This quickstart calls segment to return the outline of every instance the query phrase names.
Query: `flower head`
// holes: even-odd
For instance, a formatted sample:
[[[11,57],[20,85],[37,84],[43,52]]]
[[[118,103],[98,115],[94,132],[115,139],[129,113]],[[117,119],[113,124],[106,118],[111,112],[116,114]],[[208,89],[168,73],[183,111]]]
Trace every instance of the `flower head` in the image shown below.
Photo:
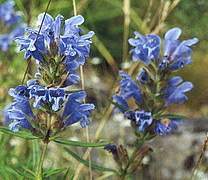
[[[179,38],[182,31],[178,28],[171,28],[165,35],[163,53],[160,58],[161,41],[160,37],[154,34],[150,34],[143,36],[137,32],[135,32],[136,38],[129,38],[129,44],[135,47],[130,52],[132,55],[132,60],[136,61],[140,59],[144,64],[145,67],[140,70],[136,79],[138,81],[134,81],[132,77],[122,71],[118,72],[122,78],[120,82],[120,90],[113,96],[115,107],[115,112],[121,112],[134,123],[131,125],[139,131],[146,133],[162,135],[172,132],[173,129],[177,129],[177,124],[181,123],[181,119],[175,119],[171,118],[164,122],[164,110],[170,105],[174,103],[183,104],[184,101],[188,99],[187,95],[185,93],[189,91],[193,88],[193,84],[190,82],[183,82],[182,78],[178,76],[172,76],[172,72],[191,64],[191,56],[193,53],[190,47],[198,42],[197,38],[181,41],[180,43]],[[126,100],[133,97],[134,102]],[[140,136],[141,132],[137,135]]]
[[[64,126],[67,126],[75,123],[79,121],[82,127],[85,127],[90,124],[90,122],[88,118],[90,115],[89,111],[95,108],[96,107],[92,104],[83,104],[80,100],[84,99],[86,96],[85,92],[80,92],[69,95],[68,99],[65,106],[64,110],[61,116],[64,122]]]
[[[167,100],[165,104],[166,106],[172,104],[172,103],[176,103],[183,104],[184,100],[186,100],[189,98],[184,93],[189,91],[193,88],[193,84],[190,82],[186,82],[180,83],[182,82],[182,78],[178,76],[179,77],[174,77],[169,80],[168,83],[169,87],[165,90],[166,95],[165,93],[164,99],[165,97]]]
[[[142,101],[141,90],[135,81],[133,81],[131,76],[130,76],[124,72],[123,71],[119,71],[119,75],[123,78],[122,79],[120,82],[120,94],[123,99],[127,99],[133,97],[136,101],[140,102]]]
[[[156,60],[158,57],[160,52],[160,48],[161,40],[159,36],[151,34],[146,35],[145,37],[140,34],[136,31],[135,32],[135,38],[130,38],[129,40],[129,44],[133,46],[135,46],[136,47],[129,52],[133,54],[132,56],[132,60],[135,61],[139,60],[139,59],[144,62],[144,63],[148,65],[150,64],[150,60]]]
[[[9,124],[9,129],[14,131],[15,132],[19,130],[18,126],[22,126],[21,127],[32,131],[33,127],[32,126],[29,122],[29,119],[34,120],[35,120],[35,117],[30,107],[29,101],[28,101],[26,97],[20,97],[20,96],[15,98],[13,103],[7,106],[4,110],[4,122],[6,123],[11,121],[10,126]]]
[[[168,119],[162,122],[158,122],[154,128],[155,132],[159,135],[163,136],[170,133],[174,130],[177,130],[178,128],[178,124],[181,124],[182,122],[182,120],[180,119]]]

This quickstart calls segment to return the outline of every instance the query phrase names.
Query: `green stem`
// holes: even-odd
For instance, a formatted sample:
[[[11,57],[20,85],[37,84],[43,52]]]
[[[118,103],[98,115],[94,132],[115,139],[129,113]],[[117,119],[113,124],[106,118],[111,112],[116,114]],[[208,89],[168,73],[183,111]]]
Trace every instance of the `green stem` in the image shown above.
[[[124,180],[126,176],[128,173],[127,174],[128,169],[135,158],[138,150],[141,148],[145,141],[144,139],[146,135],[146,133],[140,140],[141,142],[139,146],[136,146],[130,158],[129,159],[129,160],[125,168],[122,172],[121,177],[120,175],[120,180]]]
[[[40,161],[39,162],[37,174],[35,180],[42,180],[43,179],[42,176],[42,168],[46,153],[48,144],[47,142],[46,144],[44,144],[43,152],[42,152]]]

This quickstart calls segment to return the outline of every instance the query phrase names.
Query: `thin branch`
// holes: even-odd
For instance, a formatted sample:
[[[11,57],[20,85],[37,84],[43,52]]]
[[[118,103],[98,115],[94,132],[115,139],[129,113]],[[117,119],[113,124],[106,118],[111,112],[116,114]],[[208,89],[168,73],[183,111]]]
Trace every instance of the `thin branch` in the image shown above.
[[[36,38],[35,40],[36,42],[41,31],[42,26],[45,18],[50,4],[52,0],[49,0],[44,14],[40,27]],[[31,59],[31,55],[28,59],[28,61],[29,61],[26,69],[22,80],[22,83],[23,85],[26,77],[26,75],[29,69],[30,65],[31,61],[30,63]]]

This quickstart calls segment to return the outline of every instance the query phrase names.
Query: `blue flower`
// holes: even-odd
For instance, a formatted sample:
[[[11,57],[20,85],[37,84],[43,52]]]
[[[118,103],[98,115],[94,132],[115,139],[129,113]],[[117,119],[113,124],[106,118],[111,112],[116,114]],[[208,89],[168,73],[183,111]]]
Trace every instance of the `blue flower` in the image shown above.
[[[32,125],[30,124],[28,119],[34,120],[35,118],[32,111],[30,107],[30,105],[26,97],[20,97],[20,96],[15,98],[13,103],[8,106],[4,109],[4,122],[7,123],[11,121],[12,121],[9,125],[9,129],[15,132],[16,132],[19,130],[18,126],[22,126],[21,127],[32,131],[33,129]]]
[[[132,60],[135,61],[139,60],[139,59],[145,63],[147,65],[151,64],[150,63],[150,60],[157,60],[160,52],[160,48],[161,40],[159,36],[151,34],[146,35],[145,37],[140,34],[136,31],[134,32],[136,37],[134,38],[130,38],[129,40],[129,44],[133,46],[135,46],[136,47],[129,52],[133,54],[132,56]]]
[[[172,55],[171,56],[171,60],[174,60],[184,56],[187,57],[185,56],[189,56],[193,53],[192,51],[189,47],[197,43],[198,41],[198,39],[196,38],[192,38],[194,39],[186,40],[182,41],[176,48]]]
[[[84,19],[83,16],[79,15],[72,17],[69,19],[65,20],[64,36],[67,36],[71,34],[75,35],[79,35],[80,32],[82,32],[82,29],[77,26],[80,25],[83,23],[84,23]]]
[[[25,24],[17,24],[23,21],[22,20],[21,16],[17,14],[14,10],[13,6],[15,5],[14,1],[6,1],[6,2],[0,5],[0,24],[2,24],[4,25],[2,31],[6,33],[4,34],[0,34],[0,47],[2,51],[6,52],[9,48],[9,47],[12,43],[12,42],[15,37],[22,36],[24,33]]]
[[[76,93],[70,94],[66,103],[62,114],[61,117],[63,119],[65,127],[75,123],[79,121],[80,121],[80,124],[83,128],[90,124],[90,122],[88,118],[90,116],[90,112],[89,111],[95,108],[93,104],[84,104],[81,102],[80,101],[86,97],[86,93],[84,92],[80,92]]]
[[[112,144],[110,144],[105,146],[104,145],[104,150],[106,150],[111,153],[115,155],[119,154],[118,153],[118,151],[116,145]]]
[[[119,71],[119,75],[123,78],[122,79],[120,82],[120,94],[122,98],[126,100],[127,99],[132,97],[137,101],[141,103],[142,101],[142,97],[141,90],[137,84],[133,81],[131,76],[130,76],[124,72],[123,71]]]
[[[24,30],[25,26],[26,25],[22,24],[14,28],[10,34],[0,34],[0,47],[2,50],[2,51],[6,52],[11,44],[12,44],[12,42],[15,37],[22,36],[24,34]]]
[[[153,120],[151,112],[146,112],[142,110],[140,111],[136,111],[128,110],[130,111],[126,111],[124,114],[127,118],[134,122],[139,126],[138,129],[139,131],[144,132],[146,128],[152,124]]]
[[[191,61],[191,56],[186,56],[188,57],[184,57],[180,58],[171,64],[169,71],[171,71],[178,70],[182,68],[187,64],[191,65],[189,64],[193,63]]]
[[[66,57],[64,64],[65,62],[66,69],[65,67],[65,71],[68,71],[75,70],[79,67],[79,63],[75,60],[70,60],[67,58]]]
[[[149,81],[149,77],[147,71],[144,69],[142,69],[139,73],[137,77],[137,80],[142,84],[144,84],[148,82]]]
[[[140,125],[139,126],[138,130],[144,132],[147,127],[152,124],[153,119],[152,116],[151,112],[146,112],[142,110],[143,111],[135,111],[134,116],[135,114],[135,118],[136,124]]]
[[[169,86],[170,87],[165,90],[166,95],[163,97],[167,100],[165,104],[167,106],[173,103],[176,103],[183,104],[184,100],[186,100],[189,98],[184,93],[189,91],[193,88],[193,84],[190,82],[183,82],[181,85],[182,80],[181,77],[173,77],[172,79],[168,81]]]
[[[80,82],[80,78],[77,74],[76,72],[70,71],[70,73],[66,79],[65,83],[64,81],[64,86],[68,86],[74,84],[78,84]]]
[[[32,99],[34,98],[33,108],[34,107],[39,109],[42,108],[42,104],[46,103],[46,101],[50,102],[53,111],[57,111],[61,109],[62,105],[66,98],[66,94],[64,89],[58,88],[52,88],[46,89],[48,88],[37,85],[33,85],[28,88],[29,90],[29,98]]]
[[[118,105],[121,105],[119,107],[115,105],[114,111],[115,113],[119,112],[123,112],[124,113],[127,109],[128,111],[129,107],[125,99],[124,100],[121,96],[117,95],[113,95],[113,99],[115,100]]]
[[[12,26],[21,22],[22,22],[22,16],[17,14],[13,14],[9,21],[6,22],[6,26],[4,27],[8,28],[12,27]]]
[[[6,1],[6,2],[0,5],[0,15],[1,21],[5,22],[9,21],[12,17],[12,16],[14,13],[14,8],[13,8],[15,4],[15,2],[11,0],[10,1]]]
[[[43,35],[39,34],[39,36],[38,33],[38,32],[31,29],[26,29],[30,34],[29,36],[25,37],[19,37],[15,38],[15,42],[20,45],[20,51],[24,50],[25,49],[26,51],[24,55],[24,58],[27,59],[31,56],[32,56],[37,60],[40,62],[43,62],[43,58],[42,54],[45,54],[46,52],[45,44],[44,43],[44,39]],[[37,38],[37,34],[38,36]]]
[[[88,32],[90,33],[80,36],[70,34],[62,36],[61,35],[59,47],[59,52],[61,55],[65,55],[67,57],[67,61],[76,60],[78,61],[80,65],[84,65],[85,61],[85,57],[89,57],[91,40],[90,39],[94,34],[94,32],[92,31]]]
[[[157,134],[161,136],[163,136],[171,132],[171,128],[170,127],[165,125],[166,124],[161,123],[157,123],[154,129]]]
[[[6,52],[8,49],[11,43],[11,40],[9,34],[0,34],[0,47],[2,51]]]
[[[63,104],[64,100],[65,102],[66,96],[64,89],[58,88],[50,88],[48,91],[48,99],[49,101],[52,105],[52,110],[55,111],[59,111],[57,110],[61,109],[61,104]]]
[[[167,31],[165,35],[164,50],[164,56],[167,57],[172,53],[173,53],[178,45],[179,45],[180,41],[178,39],[180,36],[182,32],[180,28],[174,27],[176,28],[173,28]]]
[[[159,135],[163,136],[167,134],[172,132],[172,130],[177,130],[178,128],[178,124],[181,124],[182,122],[182,120],[180,119],[168,119],[164,120],[162,122],[158,122],[154,128],[155,132]]]
[[[33,107],[36,108],[40,109],[43,107],[41,106],[48,98],[48,91],[46,87],[43,87],[38,85],[35,85],[31,86],[27,89],[31,90],[29,92],[29,98],[32,99],[34,98]]]
[[[190,47],[198,42],[198,38],[194,38],[189,40],[185,40],[180,43],[179,38],[181,34],[181,29],[176,27],[177,28],[173,28],[166,32],[165,36],[164,45],[164,56],[159,62],[159,70],[161,71],[170,66],[170,67],[169,71],[173,71],[182,68],[187,64],[191,64],[191,54],[193,53]],[[151,34],[146,35],[145,37],[140,34],[137,32],[135,32],[136,38],[130,38],[129,41],[130,45],[134,46],[136,47],[129,52],[132,53],[132,59],[133,61],[137,61],[139,59],[145,63],[146,65],[150,65],[150,60],[157,61],[160,51],[161,40],[158,36]]]
[[[169,63],[169,59],[168,61],[167,57],[164,57],[160,59],[158,68],[159,70],[160,71],[161,71],[168,67]]]
[[[21,85],[19,86],[18,86],[14,89],[15,88],[11,88],[9,91],[9,95],[15,98],[20,98],[24,97],[28,98],[29,96],[29,91],[27,86]]]
[[[65,25],[62,27],[64,16],[59,15],[54,19],[48,14],[46,14],[45,18],[42,25],[40,33],[37,38],[38,31],[30,28],[26,29],[30,36],[24,37],[20,37],[15,40],[20,46],[20,50],[26,49],[25,55],[25,59],[32,56],[39,62],[43,64],[44,60],[43,56],[46,54],[48,56],[52,55],[61,57],[66,67],[66,70],[68,70],[69,63],[76,60],[78,63],[78,65],[84,65],[86,57],[89,57],[90,50],[91,38],[94,34],[93,30],[84,35],[79,35],[82,31],[78,26],[84,22],[84,18],[81,15],[75,16],[65,21]],[[44,16],[44,12],[38,15],[38,27],[39,29]],[[60,33],[63,32],[63,34]]]
[[[46,13],[45,20],[44,18],[43,24],[41,30],[41,31],[45,36],[46,41],[48,44],[48,45],[55,42],[56,39],[59,39],[60,35],[61,28],[62,22],[64,18],[63,16],[59,14],[55,19],[55,22],[54,20],[50,15]],[[42,13],[38,15],[38,24],[41,24],[42,21],[45,13]],[[40,25],[38,25],[38,28],[40,28]]]
[[[187,64],[191,64],[191,54],[193,53],[190,47],[198,42],[198,40],[199,39],[195,38],[189,40],[185,40],[180,43],[180,41],[178,40],[182,32],[180,28],[173,28],[168,31],[167,31],[165,35],[164,51],[164,55],[166,58],[167,56],[170,61],[174,61],[170,66],[170,70],[168,71],[172,71],[177,70],[182,68]]]

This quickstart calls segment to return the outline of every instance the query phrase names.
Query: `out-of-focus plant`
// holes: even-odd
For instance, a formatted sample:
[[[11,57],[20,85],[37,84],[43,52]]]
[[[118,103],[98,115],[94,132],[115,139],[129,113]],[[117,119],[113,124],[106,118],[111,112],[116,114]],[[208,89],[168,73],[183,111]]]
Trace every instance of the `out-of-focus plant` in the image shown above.
[[[135,38],[130,38],[129,43],[135,48],[130,51],[133,62],[139,60],[142,62],[142,66],[135,80],[125,72],[121,71],[119,73],[122,78],[120,82],[120,87],[118,93],[113,96],[115,108],[115,112],[122,112],[126,118],[128,118],[131,122],[132,128],[134,128],[137,139],[135,143],[135,150],[130,157],[126,149],[122,146],[117,147],[114,145],[109,145],[105,146],[105,149],[112,153],[115,161],[119,166],[121,179],[124,179],[128,174],[132,175],[137,169],[142,168],[142,161],[145,156],[152,148],[144,145],[145,142],[151,140],[158,135],[163,136],[178,128],[178,124],[182,124],[182,119],[187,118],[183,116],[174,114],[166,114],[165,111],[167,107],[174,103],[183,104],[184,101],[188,99],[185,93],[189,91],[193,88],[193,84],[190,82],[184,82],[180,76],[172,76],[173,72],[179,70],[187,65],[191,65],[191,56],[193,53],[190,47],[198,42],[197,37],[189,40],[185,40],[181,42],[178,40],[181,34],[181,29],[177,28],[171,28],[165,35],[163,53],[160,57],[161,41],[159,36],[152,34],[148,34],[144,36],[135,31]],[[135,101],[136,108],[130,103],[130,99]]]
[[[22,36],[24,33],[25,24],[22,22],[22,18],[20,12],[15,12],[14,8],[15,2],[11,0],[11,1],[9,0],[1,4],[0,5],[0,33],[1,31],[0,38],[0,47],[3,52],[7,51],[12,42],[15,37]]]

